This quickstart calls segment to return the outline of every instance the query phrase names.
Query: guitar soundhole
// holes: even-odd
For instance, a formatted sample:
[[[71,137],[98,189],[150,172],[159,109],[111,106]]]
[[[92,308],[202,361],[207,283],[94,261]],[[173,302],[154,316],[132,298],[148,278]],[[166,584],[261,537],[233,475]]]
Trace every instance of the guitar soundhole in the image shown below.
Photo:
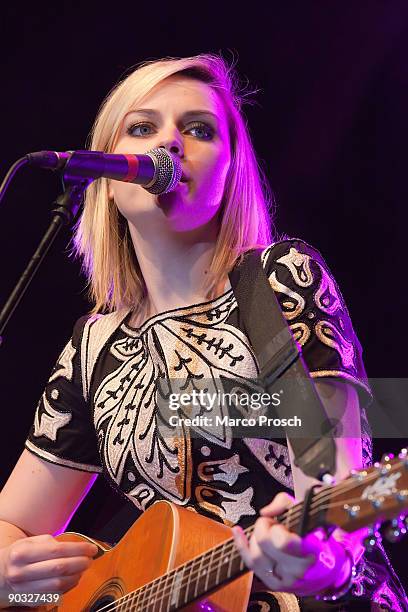
[[[124,586],[120,578],[113,577],[102,584],[94,594],[91,601],[88,602],[86,609],[89,612],[98,612],[108,606],[108,609],[112,609],[111,605],[120,600],[125,594]]]
[[[89,610],[89,612],[97,612],[109,604],[111,604],[115,602],[115,598],[114,597],[110,595],[106,595],[106,596],[100,598],[95,602],[92,605]]]

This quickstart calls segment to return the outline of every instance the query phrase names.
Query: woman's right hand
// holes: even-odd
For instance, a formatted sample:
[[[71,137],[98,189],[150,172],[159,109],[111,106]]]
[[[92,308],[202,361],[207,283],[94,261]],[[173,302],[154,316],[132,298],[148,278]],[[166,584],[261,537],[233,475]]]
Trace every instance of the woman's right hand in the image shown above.
[[[10,606],[8,595],[19,593],[64,593],[78,584],[82,574],[90,565],[98,550],[97,546],[88,542],[67,542],[59,541],[51,535],[40,535],[19,539],[8,546],[0,549],[0,607],[6,607]]]

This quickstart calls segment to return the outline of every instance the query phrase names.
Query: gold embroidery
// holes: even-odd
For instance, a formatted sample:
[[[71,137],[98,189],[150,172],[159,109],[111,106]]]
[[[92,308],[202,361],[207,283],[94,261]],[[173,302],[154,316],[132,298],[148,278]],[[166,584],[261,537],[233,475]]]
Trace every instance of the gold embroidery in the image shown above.
[[[343,378],[353,383],[356,383],[361,386],[371,395],[371,391],[368,385],[364,381],[357,378],[343,371],[335,370],[320,370],[316,371],[310,372],[310,376],[314,378],[325,377],[336,377]]]
[[[280,612],[300,612],[300,609],[297,596],[293,594],[284,592],[275,592],[269,589],[254,575],[250,601],[249,603],[250,609],[255,604],[261,607],[262,612],[272,611],[269,603],[262,599],[263,597],[269,599],[271,595],[278,602]],[[252,599],[252,597],[256,597],[260,599]]]
[[[304,346],[310,337],[311,333],[310,328],[306,324],[298,322],[293,324],[289,326],[293,334],[295,340],[302,346]]]
[[[342,362],[345,367],[354,367],[354,359],[355,353],[353,343],[345,338],[335,326],[329,322],[323,320],[315,324],[315,331],[318,338],[322,343],[335,349],[340,356]]]
[[[340,298],[333,280],[324,268],[318,263],[321,273],[321,281],[318,289],[314,297],[315,302],[319,309],[327,314],[332,315],[339,309],[341,308]]]
[[[310,269],[310,262],[311,258],[308,254],[300,253],[295,247],[291,247],[288,254],[278,259],[276,263],[281,263],[287,267],[291,273],[294,280],[298,286],[307,287],[311,285],[313,281],[313,276]]]
[[[276,274],[275,270],[269,277],[269,282],[272,288],[275,292],[282,293],[288,296],[291,301],[285,301],[283,304],[283,314],[287,320],[291,320],[299,316],[303,311],[305,307],[305,301],[303,297],[299,294],[295,292],[288,287],[283,284],[278,280]]]
[[[299,606],[297,597],[293,594],[281,592],[273,592],[274,597],[276,598],[280,607],[280,612],[300,612],[300,608]]]

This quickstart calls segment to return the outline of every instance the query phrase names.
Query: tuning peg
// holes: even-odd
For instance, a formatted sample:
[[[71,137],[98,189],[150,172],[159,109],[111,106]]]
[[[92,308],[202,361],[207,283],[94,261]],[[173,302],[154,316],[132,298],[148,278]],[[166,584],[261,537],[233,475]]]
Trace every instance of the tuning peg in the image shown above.
[[[402,460],[405,468],[408,468],[408,453],[407,448],[402,448],[398,456],[398,458]]]
[[[406,535],[407,531],[406,527],[403,521],[399,518],[400,519],[394,519],[385,523],[381,528],[381,532],[384,538],[389,542],[394,543],[399,541]]]
[[[378,467],[380,468],[380,474],[383,476],[387,475],[391,470],[392,466],[390,462],[391,460],[394,456],[393,454],[384,454],[381,459],[381,461]]]
[[[356,504],[352,506],[351,506],[347,503],[343,505],[344,510],[347,512],[350,518],[356,518],[358,515],[360,511],[360,506]]]
[[[391,462],[389,461],[395,458],[393,453],[386,453],[385,455],[384,453],[381,459],[381,462],[382,464]]]
[[[351,477],[356,480],[361,481],[367,476],[367,471],[365,470],[357,470],[354,469],[350,470],[350,477]]]
[[[367,552],[371,552],[377,544],[381,542],[381,535],[379,532],[376,527],[374,527],[369,529],[368,534],[364,539],[362,543],[365,548]]]
[[[400,490],[394,494],[398,502],[401,503],[405,504],[408,496],[408,490],[406,489],[402,489],[404,490]]]

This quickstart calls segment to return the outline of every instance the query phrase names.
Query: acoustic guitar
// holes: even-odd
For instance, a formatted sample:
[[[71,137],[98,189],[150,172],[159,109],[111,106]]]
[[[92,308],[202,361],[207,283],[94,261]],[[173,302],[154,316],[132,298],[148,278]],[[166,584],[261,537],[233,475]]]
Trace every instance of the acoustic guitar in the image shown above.
[[[247,609],[253,574],[245,566],[235,546],[229,527],[189,510],[166,501],[156,503],[139,518],[116,546],[112,547],[78,534],[67,532],[58,536],[59,541],[92,541],[98,545],[99,551],[92,564],[83,574],[77,586],[61,596],[60,602],[35,608],[43,612],[110,612],[114,610],[124,612],[143,612],[204,611],[243,612]],[[349,532],[372,525],[370,540],[373,546],[379,525],[388,520],[388,536],[395,537],[406,532],[408,503],[408,452],[404,448],[396,459],[389,455],[369,469],[352,472],[350,476],[335,486],[324,486],[312,492],[306,500],[295,505],[278,516],[277,520],[290,530],[302,534],[308,533],[320,526],[329,530],[338,526]],[[299,610],[296,598],[292,594],[274,593],[282,610],[289,611]],[[249,537],[253,530],[252,526],[245,530]]]

